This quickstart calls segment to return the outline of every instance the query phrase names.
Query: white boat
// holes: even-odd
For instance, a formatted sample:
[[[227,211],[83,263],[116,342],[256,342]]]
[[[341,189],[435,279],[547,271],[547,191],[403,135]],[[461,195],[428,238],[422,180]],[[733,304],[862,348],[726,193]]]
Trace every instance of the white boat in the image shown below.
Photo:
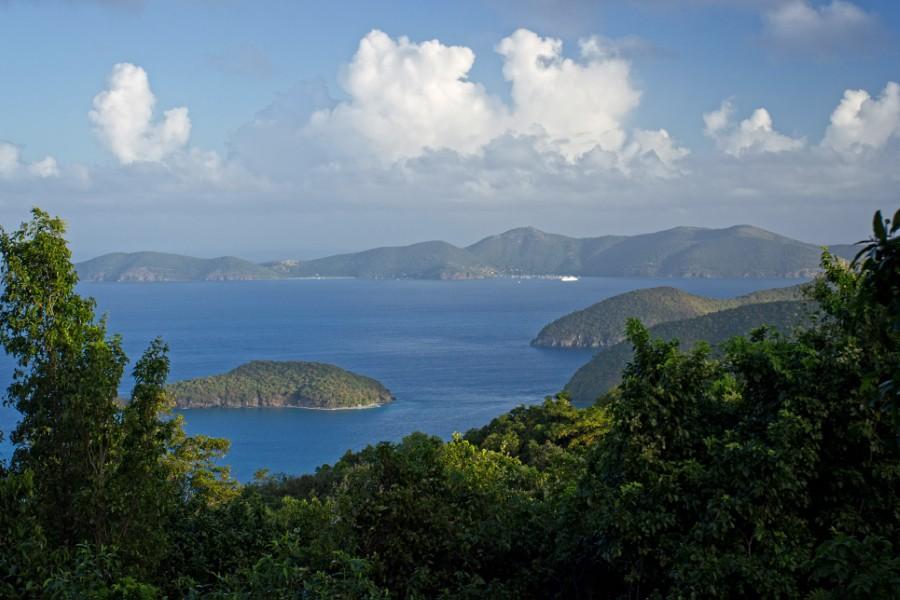
[[[580,279],[576,276],[562,276],[558,279],[563,282],[575,282],[579,280]]]

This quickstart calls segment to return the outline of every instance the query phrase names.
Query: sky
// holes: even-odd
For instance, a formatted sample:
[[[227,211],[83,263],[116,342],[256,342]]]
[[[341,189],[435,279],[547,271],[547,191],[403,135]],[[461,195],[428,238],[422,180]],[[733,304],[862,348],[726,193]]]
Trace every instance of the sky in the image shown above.
[[[900,205],[900,3],[889,0],[459,0],[452,2],[174,0],[0,0],[0,226],[14,228],[35,205],[65,218],[76,260],[114,251],[155,250],[201,256],[236,255],[256,260],[316,257],[334,253],[438,238],[462,245],[522,225],[574,236],[644,233],[683,225],[718,227],[747,223],[817,244],[854,242],[867,236],[875,209],[893,213]]]

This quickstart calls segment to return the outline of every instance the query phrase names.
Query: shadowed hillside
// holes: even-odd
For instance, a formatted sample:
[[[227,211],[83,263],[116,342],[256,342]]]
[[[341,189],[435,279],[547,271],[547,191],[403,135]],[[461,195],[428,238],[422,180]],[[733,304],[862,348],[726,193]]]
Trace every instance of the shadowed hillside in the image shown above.
[[[715,346],[735,336],[746,335],[755,328],[765,325],[783,333],[789,333],[796,327],[809,324],[809,314],[813,306],[809,301],[789,300],[749,304],[696,317],[662,323],[650,328],[650,333],[654,338],[666,340],[679,340],[681,349],[686,351],[695,346],[697,342],[703,341]],[[629,341],[620,342],[599,352],[585,365],[579,369],[565,386],[565,390],[575,402],[592,402],[620,383],[623,370],[633,356],[633,348]]]

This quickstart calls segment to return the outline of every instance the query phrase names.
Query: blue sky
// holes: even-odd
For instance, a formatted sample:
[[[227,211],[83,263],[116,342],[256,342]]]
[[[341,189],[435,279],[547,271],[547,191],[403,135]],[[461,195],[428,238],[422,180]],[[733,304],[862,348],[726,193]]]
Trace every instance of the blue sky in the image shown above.
[[[747,222],[814,242],[849,241],[864,235],[874,208],[896,209],[900,104],[890,83],[900,81],[900,6],[894,2],[786,0],[683,0],[383,2],[247,2],[236,0],[0,0],[0,223],[7,227],[25,218],[29,206],[37,203],[67,217],[77,257],[113,250],[157,249],[201,255],[238,254],[255,258],[300,257],[439,237],[460,243],[523,224],[574,235],[633,233],[684,224],[719,226]],[[845,122],[832,123],[842,106]],[[164,111],[184,108],[169,120]]]

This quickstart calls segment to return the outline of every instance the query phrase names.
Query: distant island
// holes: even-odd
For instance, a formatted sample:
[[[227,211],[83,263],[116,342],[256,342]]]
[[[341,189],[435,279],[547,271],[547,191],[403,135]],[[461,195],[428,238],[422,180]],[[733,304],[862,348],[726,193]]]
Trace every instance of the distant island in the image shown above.
[[[278,279],[280,275],[268,268],[245,260],[233,257],[223,257],[211,259],[203,259],[173,254],[154,252],[137,252],[135,253],[114,253],[105,255],[77,264],[76,268],[81,281],[104,282],[212,281],[259,280]]]
[[[167,386],[178,408],[198,408],[227,407],[243,408],[288,407],[331,410],[344,409],[373,408],[391,402],[393,398],[389,390],[376,380],[347,371],[333,365],[313,362],[291,361],[251,361],[224,374],[181,381]]]
[[[615,345],[624,339],[624,330],[627,318],[636,317],[649,327],[666,322],[697,317],[716,312],[751,304],[802,299],[802,285],[765,290],[730,299],[712,298],[694,295],[673,287],[658,287],[641,289],[613,296],[581,310],[566,315],[544,327],[530,344],[537,347],[582,348],[603,348]]]
[[[412,279],[457,280],[503,277],[561,275],[582,276],[681,278],[809,277],[818,272],[821,247],[791,239],[754,227],[743,225],[720,229],[679,227],[659,232],[632,236],[607,236],[592,238],[575,238],[543,232],[530,227],[515,229],[489,237],[463,248],[441,241],[423,242],[406,246],[386,247],[310,260],[284,260],[259,264],[233,257],[205,259],[153,252],[107,254],[75,265],[82,281],[104,282],[206,281],[261,280],[292,278],[343,277],[374,279]],[[837,244],[830,249],[839,256],[852,257],[855,247]]]

